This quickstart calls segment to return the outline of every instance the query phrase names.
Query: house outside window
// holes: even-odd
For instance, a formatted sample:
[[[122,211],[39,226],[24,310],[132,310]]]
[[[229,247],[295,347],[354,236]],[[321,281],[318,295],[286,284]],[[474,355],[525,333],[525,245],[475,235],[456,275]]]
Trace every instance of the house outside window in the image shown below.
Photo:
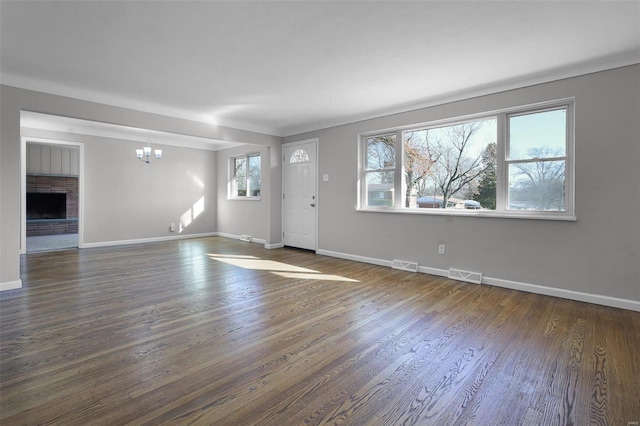
[[[236,199],[259,199],[261,192],[261,159],[260,154],[252,154],[248,155],[230,157],[230,175],[229,198]]]
[[[573,98],[528,106],[508,109],[374,133],[361,135],[360,148],[360,198],[357,205],[360,210],[392,210],[398,212],[450,214],[465,214],[574,220],[573,181]]]

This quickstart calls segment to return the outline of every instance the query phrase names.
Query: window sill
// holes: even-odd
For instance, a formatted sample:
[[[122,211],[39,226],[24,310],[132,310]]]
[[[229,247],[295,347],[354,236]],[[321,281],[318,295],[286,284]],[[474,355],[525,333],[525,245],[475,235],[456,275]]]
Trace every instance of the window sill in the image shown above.
[[[261,197],[227,197],[227,200],[230,201],[260,201],[261,199]]]
[[[375,213],[410,214],[440,216],[469,217],[483,217],[496,218],[517,219],[540,220],[565,221],[569,221],[573,222],[577,221],[576,215],[546,213],[516,213],[518,212],[507,213],[485,210],[426,209],[408,209],[386,208],[358,208],[356,212]]]

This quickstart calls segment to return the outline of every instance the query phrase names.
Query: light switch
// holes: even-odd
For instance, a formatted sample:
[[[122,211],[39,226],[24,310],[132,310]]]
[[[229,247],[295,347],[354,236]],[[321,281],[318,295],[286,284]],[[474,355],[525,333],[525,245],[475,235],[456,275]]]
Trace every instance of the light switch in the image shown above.
[[[329,181],[329,175],[327,174],[323,174],[323,181],[325,182]]]

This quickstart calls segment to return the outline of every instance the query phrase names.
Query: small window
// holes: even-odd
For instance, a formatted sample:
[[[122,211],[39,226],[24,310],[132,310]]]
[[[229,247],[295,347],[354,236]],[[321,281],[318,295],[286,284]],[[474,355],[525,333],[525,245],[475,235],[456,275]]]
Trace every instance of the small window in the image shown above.
[[[508,210],[545,211],[565,212],[567,148],[567,108],[560,108],[551,110],[509,115],[508,122],[508,140],[506,164],[508,169],[507,175],[508,183]]]
[[[230,162],[230,198],[255,198],[260,197],[261,189],[261,158],[259,154],[253,154],[245,156],[231,157]]]
[[[373,136],[366,138],[366,162],[365,171],[366,175],[365,179],[366,185],[366,206],[394,206],[394,183],[396,148],[396,134],[383,135]]]
[[[301,163],[305,163],[310,161],[309,155],[308,154],[305,150],[301,149],[296,149],[293,153],[290,158],[290,164]]]

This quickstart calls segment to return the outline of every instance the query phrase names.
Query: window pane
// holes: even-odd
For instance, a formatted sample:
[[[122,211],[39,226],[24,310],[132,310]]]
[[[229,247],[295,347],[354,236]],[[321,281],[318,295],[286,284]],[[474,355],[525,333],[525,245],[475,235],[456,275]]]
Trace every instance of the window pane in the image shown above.
[[[523,163],[509,164],[508,168],[509,178],[509,202],[508,209],[513,210],[558,211],[565,211],[565,161],[537,161]]]
[[[396,138],[395,134],[390,135],[376,136],[366,138],[366,147],[367,151],[366,166],[367,170],[375,170],[391,168],[395,168]]]
[[[290,158],[290,162],[291,164],[309,162],[310,160],[308,153],[304,150],[302,149],[298,149],[293,152],[293,153]]]
[[[366,206],[393,206],[394,194],[394,171],[385,171],[383,172],[370,172],[366,174],[367,199]]]
[[[433,208],[479,209],[484,208],[495,209],[496,189],[496,152],[497,120],[492,118],[459,124],[405,132],[403,136],[403,170],[406,187],[404,207]]]
[[[564,157],[566,153],[566,108],[509,117],[509,160],[536,159],[559,157]]]
[[[261,184],[261,164],[260,156],[258,155],[256,156],[250,156],[249,159],[249,195],[253,197],[260,196]]]
[[[247,175],[246,158],[234,158],[234,163],[233,196],[246,196],[246,185]]]

